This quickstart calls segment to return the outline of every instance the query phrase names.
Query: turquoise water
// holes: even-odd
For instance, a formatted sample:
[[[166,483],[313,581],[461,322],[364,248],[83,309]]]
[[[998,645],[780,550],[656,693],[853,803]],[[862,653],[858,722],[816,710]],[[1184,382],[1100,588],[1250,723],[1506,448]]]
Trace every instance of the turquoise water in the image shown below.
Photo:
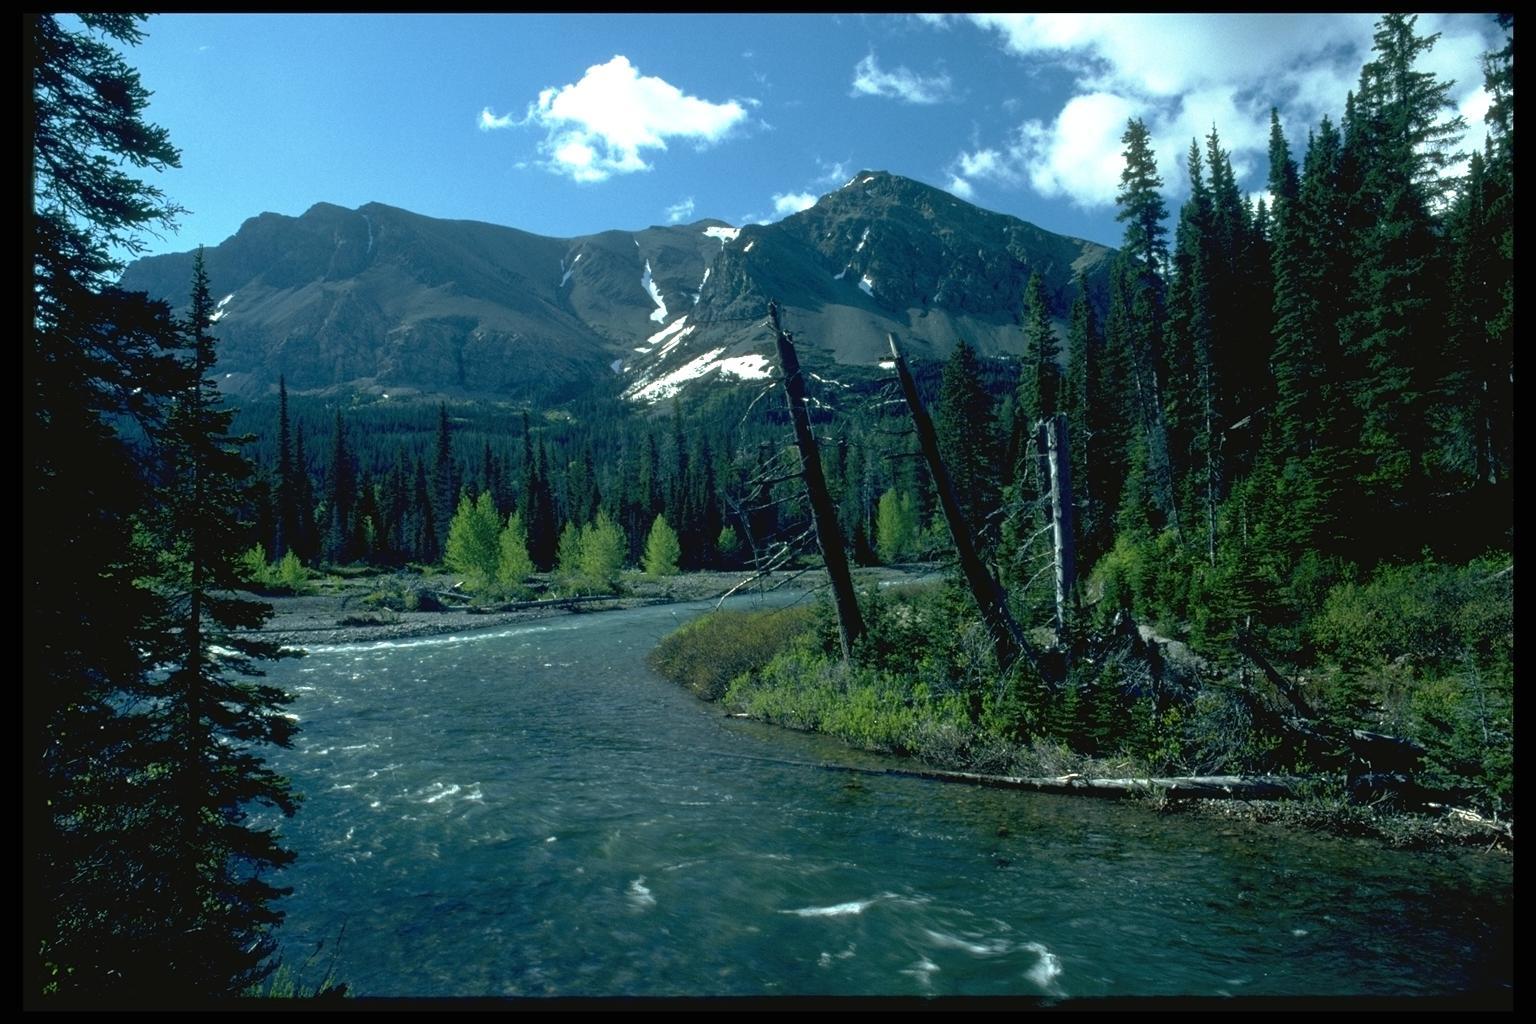
[[[294,888],[281,934],[286,960],[316,978],[330,961],[354,994],[395,996],[998,995],[1069,997],[1188,995],[1291,996],[1484,994],[1512,989],[1512,866],[1479,854],[1401,854],[1360,842],[1297,836],[1271,827],[1162,817],[1122,804],[824,770],[815,763],[887,764],[824,739],[730,719],[648,672],[642,660],[658,638],[706,606],[674,606],[558,618],[453,637],[329,647],[274,667],[271,679],[299,693],[300,738],[274,760],[306,796],[299,814],[281,827],[301,859],[279,879]]]

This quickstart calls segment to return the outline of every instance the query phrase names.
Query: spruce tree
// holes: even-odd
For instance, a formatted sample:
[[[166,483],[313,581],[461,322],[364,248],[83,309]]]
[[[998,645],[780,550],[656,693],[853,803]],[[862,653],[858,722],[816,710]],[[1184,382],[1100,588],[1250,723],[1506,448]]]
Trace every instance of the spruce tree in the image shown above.
[[[138,788],[142,723],[124,713],[152,684],[146,657],[163,628],[161,598],[138,583],[154,568],[134,540],[136,515],[149,501],[146,449],[127,440],[133,432],[151,436],[176,378],[165,340],[173,334],[169,308],[111,286],[123,264],[117,254],[143,252],[142,231],[173,228],[179,209],[140,173],[180,165],[166,131],[144,120],[149,94],[119,51],[143,40],[142,15],[82,14],[73,28],[52,15],[27,15],[23,20],[24,101],[32,202],[23,204],[23,239],[30,282],[24,298],[22,696],[23,1000],[49,993],[109,999],[129,993],[144,997],[154,982],[140,970],[140,951],[174,929],[160,893],[145,875],[146,853],[134,840],[151,836],[162,822]]]
[[[950,474],[961,510],[978,538],[995,537],[995,526],[989,520],[998,505],[996,469],[997,447],[994,432],[995,419],[992,400],[982,381],[980,365],[973,349],[962,339],[945,365],[935,421],[935,429],[940,453]]]
[[[1059,362],[1059,347],[1051,321],[1042,278],[1037,270],[1031,274],[1026,290],[1024,312],[1025,328],[1025,348],[1024,371],[1018,390],[1018,416],[1025,428],[1026,436],[1032,435],[1032,425],[1038,420],[1055,414],[1060,408],[1062,383]]]
[[[1364,227],[1356,238],[1354,287],[1346,327],[1352,398],[1361,420],[1355,465],[1365,501],[1358,514],[1376,519],[1373,535],[1377,555],[1408,554],[1421,543],[1430,494],[1425,473],[1436,403],[1437,358],[1448,298],[1445,287],[1449,269],[1435,213],[1451,183],[1443,176],[1464,126],[1449,96],[1451,84],[1415,67],[1421,56],[1433,47],[1437,36],[1419,36],[1413,16],[1387,15],[1376,27],[1373,59],[1362,70],[1346,147],[1360,168],[1354,215]]]
[[[157,984],[200,998],[235,996],[267,975],[276,946],[272,931],[283,915],[270,905],[287,891],[273,887],[262,875],[291,861],[294,856],[279,845],[275,831],[246,825],[249,808],[260,804],[292,815],[295,808],[289,785],[262,762],[262,745],[289,746],[297,725],[284,711],[293,696],[259,681],[259,661],[279,656],[279,645],[250,634],[272,613],[269,606],[230,596],[238,583],[235,566],[245,535],[238,511],[246,505],[252,468],[240,449],[252,440],[228,435],[233,411],[223,407],[214,373],[213,305],[200,249],[185,332],[190,354],[187,383],[175,403],[162,438],[168,480],[156,538],[167,556],[155,585],[167,599],[168,626],[157,652],[157,663],[167,668],[157,701],[141,710],[152,739],[141,783],[170,819],[151,851],[161,870],[161,898],[168,902],[167,929],[143,953],[161,963]]]

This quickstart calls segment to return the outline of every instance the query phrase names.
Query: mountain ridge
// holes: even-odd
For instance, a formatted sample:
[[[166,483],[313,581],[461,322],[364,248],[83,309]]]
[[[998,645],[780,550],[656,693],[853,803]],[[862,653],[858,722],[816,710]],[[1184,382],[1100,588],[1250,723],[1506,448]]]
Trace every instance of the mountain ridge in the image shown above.
[[[875,371],[893,331],[915,357],[943,358],[961,337],[986,355],[1019,354],[1022,298],[1030,272],[1041,271],[1058,330],[1063,330],[1080,269],[1101,302],[1111,249],[982,209],[931,186],[882,172],[863,171],[809,208],[772,224],[734,227],[718,219],[557,239],[482,221],[437,219],[373,201],[353,210],[320,201],[297,217],[264,212],[246,220],[236,234],[206,252],[207,269],[219,307],[220,364],[226,389],[237,394],[270,393],[281,374],[295,391],[478,396],[547,403],[568,400],[596,388],[616,388],[636,402],[659,401],[698,383],[763,376],[772,344],[762,320],[768,298],[776,298],[798,338],[832,362]],[[181,306],[191,278],[191,252],[144,257],[127,267],[120,284]]]

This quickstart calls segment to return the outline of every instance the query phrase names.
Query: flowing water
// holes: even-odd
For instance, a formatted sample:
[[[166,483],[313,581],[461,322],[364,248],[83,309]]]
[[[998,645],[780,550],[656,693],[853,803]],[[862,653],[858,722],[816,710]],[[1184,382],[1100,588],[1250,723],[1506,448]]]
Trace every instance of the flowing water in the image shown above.
[[[294,888],[281,934],[284,958],[314,981],[329,961],[354,994],[401,996],[583,996],[832,994],[1089,996],[1212,995],[1445,995],[1512,991],[1512,868],[1507,860],[1474,854],[1404,854],[1361,842],[1292,835],[1272,827],[1161,817],[1131,805],[827,770],[816,763],[890,764],[825,739],[727,718],[646,670],[644,656],[664,634],[706,606],[690,605],[562,617],[458,636],[326,647],[274,667],[271,679],[297,692],[302,731],[294,748],[273,758],[306,800],[281,830],[300,859],[279,881]]]

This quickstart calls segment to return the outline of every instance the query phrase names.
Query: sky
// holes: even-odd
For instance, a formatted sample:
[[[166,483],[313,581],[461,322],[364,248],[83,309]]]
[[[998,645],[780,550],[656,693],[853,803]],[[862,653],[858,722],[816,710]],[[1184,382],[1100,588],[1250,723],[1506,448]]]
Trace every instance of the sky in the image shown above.
[[[1126,120],[1139,116],[1150,128],[1171,211],[1188,192],[1183,153],[1215,126],[1245,190],[1256,195],[1265,187],[1270,106],[1277,107],[1298,163],[1309,131],[1326,115],[1336,122],[1372,46],[1372,15],[607,15],[157,15],[147,21],[145,41],[125,53],[153,95],[147,112],[181,150],[181,167],[152,177],[185,210],[178,233],[146,239],[149,254],[216,245],[263,211],[297,216],[319,201],[354,208],[374,200],[434,217],[479,220],[558,237],[714,218],[736,226],[782,219],[866,169],[899,173],[1059,233],[1116,246],[1122,236],[1114,208]],[[1417,29],[1442,35],[1420,66],[1456,83],[1451,93],[1470,127],[1464,148],[1482,145],[1485,106],[1480,56],[1503,42],[1497,24],[1484,15],[1423,15]]]

